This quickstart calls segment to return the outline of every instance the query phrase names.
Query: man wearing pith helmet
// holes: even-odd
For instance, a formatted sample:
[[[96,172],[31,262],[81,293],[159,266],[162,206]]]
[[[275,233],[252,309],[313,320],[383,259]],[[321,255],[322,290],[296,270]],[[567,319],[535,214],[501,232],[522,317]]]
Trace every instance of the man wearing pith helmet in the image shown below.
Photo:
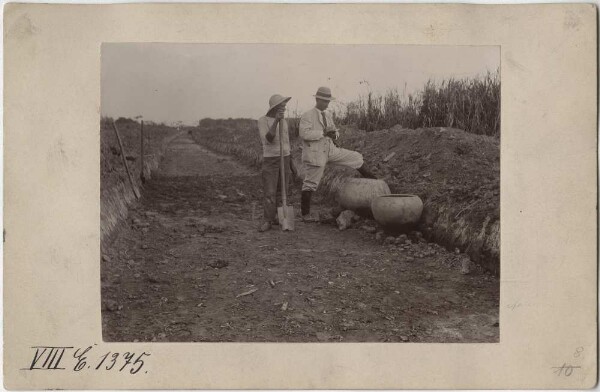
[[[288,130],[288,126],[284,117],[286,105],[291,98],[276,94],[269,98],[269,108],[265,116],[261,117],[258,121],[258,127],[263,151],[262,172],[264,218],[257,230],[263,232],[269,230],[273,224],[277,224],[277,206],[276,202],[278,188],[281,192],[282,186],[285,186],[286,191],[289,190],[289,183],[291,178],[290,153],[290,147]],[[281,184],[280,167],[280,134],[281,132],[283,143],[283,150],[286,184]],[[281,131],[279,133],[277,125],[279,122]]]
[[[309,213],[312,193],[316,190],[322,178],[327,163],[348,166],[358,170],[361,175],[366,178],[376,178],[365,166],[362,155],[356,151],[352,151],[337,147],[333,140],[339,139],[339,131],[334,123],[332,114],[327,109],[330,102],[335,99],[332,95],[329,87],[319,87],[315,95],[316,103],[315,107],[304,113],[301,117],[299,128],[299,135],[302,140],[302,160],[305,174],[302,187],[301,202],[301,209],[302,219],[309,222],[318,220],[314,215]]]

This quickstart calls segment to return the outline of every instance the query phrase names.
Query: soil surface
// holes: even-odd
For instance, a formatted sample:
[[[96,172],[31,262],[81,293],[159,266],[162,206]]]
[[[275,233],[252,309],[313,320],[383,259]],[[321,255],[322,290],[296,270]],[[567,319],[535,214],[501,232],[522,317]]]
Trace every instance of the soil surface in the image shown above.
[[[264,234],[255,230],[262,216],[260,176],[257,171],[200,147],[186,133],[173,141],[157,174],[144,186],[142,199],[130,210],[127,224],[122,227],[102,260],[102,316],[104,341],[131,341],[358,342],[499,342],[499,280],[474,268],[467,274],[461,269],[460,256],[434,244],[421,241],[400,246],[380,244],[369,232],[373,222],[359,222],[343,232],[333,225],[297,222],[295,232],[283,232],[276,226]],[[328,207],[316,205],[316,210]]]

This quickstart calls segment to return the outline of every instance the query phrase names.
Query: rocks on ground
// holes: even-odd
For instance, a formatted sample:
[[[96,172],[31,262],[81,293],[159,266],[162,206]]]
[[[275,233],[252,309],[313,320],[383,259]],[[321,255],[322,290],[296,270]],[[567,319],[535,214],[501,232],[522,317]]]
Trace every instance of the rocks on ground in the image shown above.
[[[463,253],[457,248],[452,251],[448,251],[442,246],[432,242],[427,242],[421,231],[412,231],[408,234],[404,233],[396,236],[391,235],[376,227],[374,222],[364,221],[366,222],[359,228],[369,234],[375,234],[374,238],[376,242],[387,246],[396,247],[405,254],[404,260],[410,262],[414,260],[444,254],[447,256],[442,258],[443,262],[447,267],[460,271],[460,273],[466,275],[472,273],[475,269],[483,271],[480,267],[473,263],[468,255]],[[352,222],[352,219],[347,219],[350,214],[346,216],[340,214],[341,220],[338,216],[338,223],[347,224],[348,221]],[[433,280],[430,274],[426,276],[426,280]]]
[[[355,213],[353,211],[349,210],[345,210],[338,216],[336,220],[339,230],[345,230],[351,227],[352,226],[353,218],[355,217]]]
[[[367,225],[363,225],[362,227],[361,225],[361,229],[368,233],[372,234],[376,233],[377,230],[376,227]]]
[[[214,260],[208,263],[209,266],[216,269],[219,269],[227,267],[229,264],[230,263],[226,260],[218,259]]]
[[[330,212],[324,211],[320,212],[319,213],[319,223],[326,224],[334,224],[336,221],[336,219]]]
[[[124,307],[121,305],[116,301],[111,299],[108,299],[104,301],[104,309],[107,311],[111,312],[120,310]]]

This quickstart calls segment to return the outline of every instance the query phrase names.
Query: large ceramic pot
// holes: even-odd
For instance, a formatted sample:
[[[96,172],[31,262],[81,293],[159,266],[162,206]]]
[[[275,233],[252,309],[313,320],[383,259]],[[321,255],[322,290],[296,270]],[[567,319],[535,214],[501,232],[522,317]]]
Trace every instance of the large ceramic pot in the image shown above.
[[[358,210],[370,210],[372,200],[378,196],[390,194],[391,192],[385,181],[381,180],[361,178],[348,178],[340,188],[337,194],[337,200],[343,208],[357,211]]]
[[[423,210],[423,202],[418,196],[406,194],[390,194],[377,197],[373,199],[371,206],[372,213],[376,221],[382,225],[388,228],[400,229],[414,225],[419,221]]]

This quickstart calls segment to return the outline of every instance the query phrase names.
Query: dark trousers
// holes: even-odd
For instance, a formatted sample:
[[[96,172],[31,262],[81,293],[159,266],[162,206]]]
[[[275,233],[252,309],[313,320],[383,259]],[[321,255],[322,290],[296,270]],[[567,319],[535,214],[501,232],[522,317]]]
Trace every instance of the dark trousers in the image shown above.
[[[262,164],[263,199],[264,207],[264,215],[265,221],[272,222],[277,220],[277,194],[281,195],[280,157],[264,157]],[[290,187],[289,185],[291,181],[290,156],[286,156],[284,159],[286,186],[287,203],[290,204]]]

